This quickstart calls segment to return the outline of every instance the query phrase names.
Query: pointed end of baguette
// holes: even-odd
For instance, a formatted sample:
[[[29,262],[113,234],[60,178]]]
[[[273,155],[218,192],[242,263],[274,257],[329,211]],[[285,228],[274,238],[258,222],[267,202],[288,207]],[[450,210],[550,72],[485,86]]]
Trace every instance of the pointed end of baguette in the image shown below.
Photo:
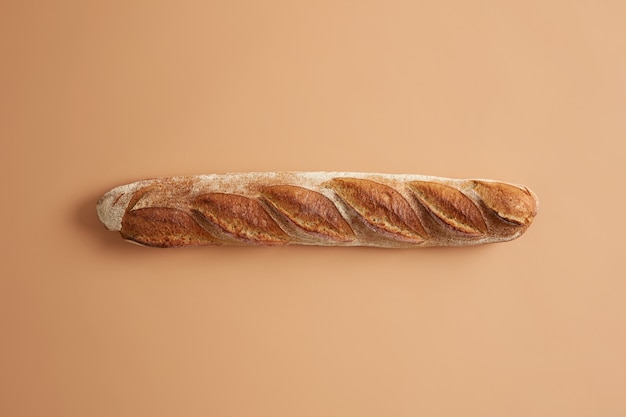
[[[535,193],[526,187],[518,185],[492,181],[480,181],[476,180],[472,182],[474,189],[487,207],[494,211],[500,218],[520,226],[527,227],[533,222],[538,210],[538,199]]]
[[[98,216],[100,220],[109,231],[119,231],[121,228],[122,218],[124,214],[131,197],[131,193],[126,193],[116,188],[104,194],[98,202],[96,208]]]
[[[97,203],[96,211],[100,220],[109,231],[120,231],[122,226],[122,219],[134,193],[140,188],[151,181],[141,181],[120,186],[113,189],[104,194]]]

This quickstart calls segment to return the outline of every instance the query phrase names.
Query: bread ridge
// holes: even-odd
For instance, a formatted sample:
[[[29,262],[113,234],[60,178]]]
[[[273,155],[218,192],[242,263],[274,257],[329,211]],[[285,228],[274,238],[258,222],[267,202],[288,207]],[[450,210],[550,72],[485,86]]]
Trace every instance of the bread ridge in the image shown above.
[[[525,186],[486,179],[457,179],[415,174],[315,171],[311,172],[256,172],[198,175],[148,179],[119,186],[104,194],[97,204],[98,217],[108,230],[120,232],[125,239],[148,246],[167,247],[214,245],[299,245],[402,247],[465,246],[511,240],[521,236],[531,224],[537,212],[538,202],[536,195]]]

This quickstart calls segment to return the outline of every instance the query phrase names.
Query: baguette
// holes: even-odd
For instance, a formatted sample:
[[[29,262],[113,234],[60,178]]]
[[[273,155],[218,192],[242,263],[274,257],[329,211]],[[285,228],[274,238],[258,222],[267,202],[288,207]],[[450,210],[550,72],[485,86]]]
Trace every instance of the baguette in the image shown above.
[[[214,245],[289,245],[368,246],[393,248],[447,246],[464,246],[512,240],[524,233],[536,216],[538,203],[535,194],[525,187],[491,180],[465,180],[416,175],[333,172],[285,172],[281,173],[245,173],[148,179],[117,187],[103,195],[97,205],[98,216],[108,230],[119,231],[124,239],[143,245],[157,247],[176,247]]]

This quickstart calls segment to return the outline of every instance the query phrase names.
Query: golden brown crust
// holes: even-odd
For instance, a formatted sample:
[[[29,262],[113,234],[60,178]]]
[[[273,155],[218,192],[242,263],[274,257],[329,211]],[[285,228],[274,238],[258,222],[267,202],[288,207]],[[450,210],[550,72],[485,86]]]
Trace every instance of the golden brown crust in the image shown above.
[[[198,196],[194,201],[192,207],[205,218],[219,227],[222,231],[235,238],[247,242],[270,245],[287,243],[288,237],[257,201],[243,196],[221,193],[209,193]]]
[[[529,191],[509,184],[493,182],[477,181],[471,181],[473,187],[484,203],[486,207],[494,211],[500,217],[506,220],[519,225],[529,225],[537,213],[537,207],[535,199]]]
[[[170,247],[206,245],[286,245],[291,244],[341,246],[412,247],[443,246],[464,246],[515,239],[527,230],[537,212],[536,196],[524,187],[487,180],[460,180],[412,175],[313,172],[309,173],[254,173],[165,178],[141,181],[118,187],[105,194],[98,204],[98,214],[107,229],[120,231],[124,238],[147,246]]]
[[[214,237],[196,223],[190,214],[174,208],[160,207],[149,207],[130,211],[125,214],[122,223],[121,234],[124,238],[147,246],[164,247],[198,246],[219,243]]]
[[[276,209],[297,226],[306,231],[324,236],[334,241],[348,242],[354,240],[354,233],[331,200],[322,194],[302,187],[287,185],[277,185],[264,188],[261,195],[266,200]]]
[[[483,235],[487,233],[487,227],[480,211],[471,199],[457,189],[450,186],[432,182],[422,181],[413,181],[408,183],[410,189],[422,204],[438,218],[455,230],[471,235]]]
[[[417,215],[405,198],[399,192],[388,186],[373,181],[354,178],[335,178],[328,184],[339,196],[343,200],[358,213],[370,227],[390,237],[414,243],[423,243],[426,234]]]

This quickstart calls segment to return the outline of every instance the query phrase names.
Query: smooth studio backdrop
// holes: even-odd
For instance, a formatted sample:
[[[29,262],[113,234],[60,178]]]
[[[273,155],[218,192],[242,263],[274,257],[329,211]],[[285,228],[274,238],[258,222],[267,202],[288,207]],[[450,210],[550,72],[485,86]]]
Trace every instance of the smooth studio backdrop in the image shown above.
[[[626,130],[626,5],[619,1],[109,1],[4,1],[0,6],[0,178],[2,227],[0,279],[0,416],[312,416],[413,416],[608,417],[626,416],[626,284],[624,268],[624,162]],[[149,177],[223,172],[324,170],[427,174],[463,178],[491,178],[528,185],[540,198],[539,216],[525,235],[514,242],[463,249],[390,250],[359,248],[209,248],[158,250],[128,244],[99,224],[94,207],[101,194],[114,186]]]

